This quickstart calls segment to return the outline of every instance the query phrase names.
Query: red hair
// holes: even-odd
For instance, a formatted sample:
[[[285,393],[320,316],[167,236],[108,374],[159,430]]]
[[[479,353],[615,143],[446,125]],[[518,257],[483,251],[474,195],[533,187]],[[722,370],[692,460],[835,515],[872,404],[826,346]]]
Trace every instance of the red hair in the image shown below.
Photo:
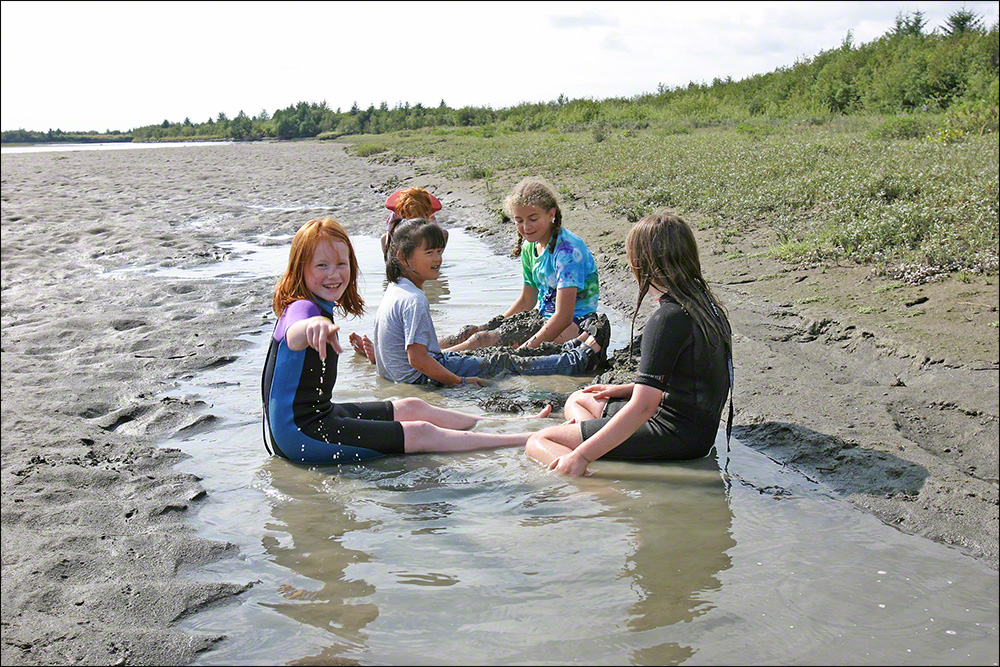
[[[434,209],[430,194],[424,189],[416,187],[412,187],[401,191],[398,195],[394,209],[395,217],[405,219],[421,218],[430,219],[434,214]]]
[[[280,317],[285,308],[295,300],[305,299],[314,301],[315,297],[305,284],[305,270],[312,258],[319,243],[324,241],[345,243],[349,250],[350,278],[347,286],[337,305],[344,311],[345,315],[361,315],[364,311],[364,302],[357,289],[358,264],[353,247],[346,231],[337,221],[328,218],[311,220],[300,228],[293,239],[289,255],[288,267],[276,285],[272,305],[275,314]]]

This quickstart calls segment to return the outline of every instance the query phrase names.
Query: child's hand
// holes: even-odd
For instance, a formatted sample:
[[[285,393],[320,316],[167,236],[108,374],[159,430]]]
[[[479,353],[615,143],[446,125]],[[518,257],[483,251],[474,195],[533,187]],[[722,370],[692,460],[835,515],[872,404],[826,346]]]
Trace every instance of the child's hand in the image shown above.
[[[558,457],[549,464],[548,468],[557,472],[573,476],[582,476],[587,473],[588,461],[574,450],[573,451]]]
[[[318,352],[321,360],[326,361],[327,345],[332,345],[335,352],[339,354],[343,351],[339,342],[338,332],[340,327],[324,317],[318,316],[307,320],[304,332],[307,344]]]
[[[608,399],[616,397],[616,393],[615,390],[619,387],[616,385],[597,384],[587,386],[582,389],[583,393],[593,394],[596,399]]]
[[[489,385],[486,381],[480,378],[472,376],[465,377],[464,384],[471,385],[475,385],[481,387]]]
[[[536,332],[523,343],[515,348],[517,350],[535,349],[535,348],[539,347],[542,341],[539,340],[538,333]]]

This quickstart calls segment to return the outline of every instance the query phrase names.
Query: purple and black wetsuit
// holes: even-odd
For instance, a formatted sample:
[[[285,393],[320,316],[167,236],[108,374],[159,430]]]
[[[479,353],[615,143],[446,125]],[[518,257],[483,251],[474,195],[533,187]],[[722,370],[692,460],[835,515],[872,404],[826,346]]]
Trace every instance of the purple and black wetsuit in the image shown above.
[[[320,360],[318,352],[309,346],[299,352],[290,350],[285,339],[287,330],[298,321],[321,315],[333,320],[333,303],[318,299],[293,301],[284,311],[275,326],[262,376],[263,424],[265,446],[269,453],[298,463],[313,464],[332,464],[351,463],[404,452],[404,434],[401,424],[393,420],[394,410],[391,402],[332,403],[332,392],[336,381],[338,356],[329,345],[325,363]]]

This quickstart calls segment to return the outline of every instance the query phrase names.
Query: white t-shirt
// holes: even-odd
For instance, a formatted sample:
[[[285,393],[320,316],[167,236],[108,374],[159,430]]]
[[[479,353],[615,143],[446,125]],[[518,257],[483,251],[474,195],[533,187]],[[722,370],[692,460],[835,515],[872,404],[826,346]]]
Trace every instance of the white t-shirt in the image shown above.
[[[407,354],[407,346],[416,343],[425,345],[429,353],[435,354],[441,352],[430,313],[429,301],[423,291],[406,278],[400,278],[397,283],[389,283],[376,314],[373,338],[377,372],[381,377],[398,382],[418,383],[423,375],[409,364]]]

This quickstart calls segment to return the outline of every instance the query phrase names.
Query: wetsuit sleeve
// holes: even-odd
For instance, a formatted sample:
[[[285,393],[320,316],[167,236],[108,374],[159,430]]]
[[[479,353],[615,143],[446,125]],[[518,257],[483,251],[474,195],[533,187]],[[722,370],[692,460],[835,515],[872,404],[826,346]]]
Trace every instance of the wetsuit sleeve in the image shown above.
[[[682,351],[692,342],[692,322],[689,316],[676,305],[669,304],[661,307],[652,314],[644,330],[641,345],[641,356],[635,382],[653,387],[662,391],[667,391],[669,381]]]
[[[322,312],[318,305],[308,300],[295,300],[285,308],[275,328],[273,336],[276,341],[280,341],[284,339],[288,329],[297,322],[303,320],[322,314]]]

